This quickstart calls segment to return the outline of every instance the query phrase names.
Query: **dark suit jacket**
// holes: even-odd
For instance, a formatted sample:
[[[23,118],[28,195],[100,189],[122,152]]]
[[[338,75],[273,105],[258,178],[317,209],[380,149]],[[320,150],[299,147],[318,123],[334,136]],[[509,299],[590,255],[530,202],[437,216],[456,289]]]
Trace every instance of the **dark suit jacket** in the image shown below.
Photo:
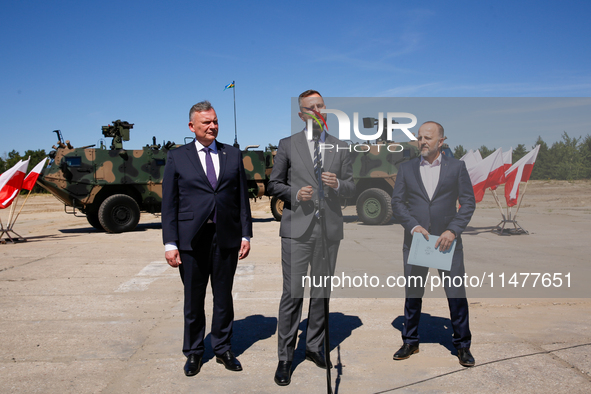
[[[162,214],[163,243],[176,242],[179,250],[193,250],[192,244],[201,227],[205,224],[216,207],[216,231],[219,235],[217,240],[220,248],[231,248],[240,247],[242,236],[252,236],[252,226],[246,179],[240,150],[229,145],[220,143],[216,141],[220,166],[217,185],[215,191],[207,178],[206,172],[200,162],[194,141],[176,149],[169,151],[163,179]]]
[[[312,222],[316,208],[314,203],[318,201],[318,182],[315,176],[313,162],[304,130],[280,141],[275,159],[273,168],[268,186],[268,191],[270,195],[276,196],[285,202],[279,236],[296,239],[302,237]],[[354,193],[355,186],[353,181],[351,164],[347,144],[328,134],[327,133],[325,143],[333,146],[333,148],[321,150],[324,158],[324,171],[335,173],[340,183],[338,193],[329,187],[325,187],[326,193],[326,200],[325,213],[328,239],[339,240],[343,238],[343,221],[339,196],[348,197]],[[310,185],[314,188],[313,200],[298,203],[296,196],[300,188]],[[336,145],[340,148],[337,152]]]
[[[410,249],[412,241],[412,236],[410,232],[415,226],[420,225],[430,233],[438,236],[448,229],[455,231],[457,238],[456,250],[462,250],[461,234],[465,229],[469,222],[475,209],[475,200],[472,185],[464,162],[441,154],[441,164],[439,180],[431,201],[424,187],[420,172],[420,157],[411,160],[401,165],[397,174],[392,199],[393,212],[396,219],[401,223],[405,230],[404,247]],[[458,199],[461,206],[459,210],[455,210]]]

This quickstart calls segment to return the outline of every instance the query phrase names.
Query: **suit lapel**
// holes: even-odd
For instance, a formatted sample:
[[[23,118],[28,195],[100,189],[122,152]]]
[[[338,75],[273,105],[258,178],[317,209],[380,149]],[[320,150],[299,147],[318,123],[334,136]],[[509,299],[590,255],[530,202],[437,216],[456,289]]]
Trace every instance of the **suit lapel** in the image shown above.
[[[414,164],[413,165],[413,169],[418,185],[426,200],[429,201],[429,197],[425,188],[424,185],[420,172],[420,167],[421,159],[420,157],[416,159],[416,163]]]
[[[333,139],[327,132],[326,136],[325,143],[330,143],[333,147],[329,149],[324,149],[323,148],[322,153],[324,157],[324,162],[323,167],[327,172],[329,168],[330,169],[336,155],[335,150],[337,145],[338,147],[337,141],[333,141]]]
[[[293,136],[293,144],[296,149],[298,155],[299,155],[304,166],[307,170],[312,178],[317,182],[314,172],[313,161],[305,134],[305,130],[298,133]]]
[[[445,178],[448,172],[449,166],[449,164],[447,158],[443,153],[440,153],[440,170],[438,182],[435,190],[433,194],[433,199],[436,197],[442,186],[444,184]]]
[[[222,179],[225,173],[227,157],[227,155],[223,145],[216,140],[215,142],[217,146],[219,163],[219,168],[218,181],[216,186],[216,190],[218,189]]]

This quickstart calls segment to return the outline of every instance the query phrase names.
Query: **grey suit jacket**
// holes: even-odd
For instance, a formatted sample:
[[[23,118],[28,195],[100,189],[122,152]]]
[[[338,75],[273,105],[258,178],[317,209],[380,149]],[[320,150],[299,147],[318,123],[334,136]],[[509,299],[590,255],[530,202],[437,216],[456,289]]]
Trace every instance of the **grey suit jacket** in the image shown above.
[[[269,195],[276,196],[285,202],[279,236],[296,239],[302,237],[312,222],[318,201],[318,183],[314,174],[313,162],[304,130],[280,141],[268,187]],[[333,145],[333,148],[323,150],[324,164],[324,171],[335,173],[339,181],[338,193],[329,187],[325,187],[325,213],[328,239],[339,240],[343,238],[343,221],[339,196],[348,197],[354,193],[355,187],[352,175],[352,167],[346,143],[328,134],[324,143]],[[313,200],[298,203],[296,196],[299,189],[306,186],[312,186],[314,191]]]
[[[432,234],[440,236],[447,229],[453,230],[457,235],[456,251],[462,250],[462,243],[461,234],[469,223],[475,209],[475,200],[472,185],[464,162],[442,154],[439,180],[431,200],[429,199],[420,174],[420,157],[414,159],[402,164],[398,170],[392,198],[392,204],[394,216],[401,223],[405,230],[404,247],[410,249],[412,241],[412,236],[410,232],[415,226],[420,225]],[[456,211],[456,203],[459,199],[460,209]]]

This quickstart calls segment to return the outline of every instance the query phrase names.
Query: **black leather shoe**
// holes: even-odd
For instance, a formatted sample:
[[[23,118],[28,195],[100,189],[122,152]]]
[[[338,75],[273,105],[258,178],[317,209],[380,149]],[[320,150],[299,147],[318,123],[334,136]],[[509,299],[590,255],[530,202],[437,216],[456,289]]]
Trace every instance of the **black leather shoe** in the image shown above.
[[[402,360],[407,359],[412,355],[418,353],[419,353],[419,346],[417,345],[413,345],[406,343],[404,343],[400,349],[393,355],[393,359],[396,360]]]
[[[465,367],[473,367],[475,364],[475,360],[471,353],[469,348],[460,348],[457,355],[460,364]]]
[[[190,354],[187,358],[186,365],[185,363],[184,369],[185,375],[189,377],[189,376],[193,376],[199,373],[202,365],[202,356],[194,354]]]
[[[242,371],[242,367],[240,363],[233,354],[231,350],[229,350],[220,356],[216,356],[216,362],[222,364],[226,367],[225,368],[231,371]]]
[[[279,361],[276,372],[274,378],[275,383],[280,386],[285,386],[290,384],[291,380],[291,376],[292,370],[291,372],[292,362],[290,361]]]
[[[319,368],[326,369],[326,363],[324,355],[320,352],[318,352],[306,351],[305,356],[306,360],[309,360],[315,363]],[[329,367],[332,368],[332,362]]]

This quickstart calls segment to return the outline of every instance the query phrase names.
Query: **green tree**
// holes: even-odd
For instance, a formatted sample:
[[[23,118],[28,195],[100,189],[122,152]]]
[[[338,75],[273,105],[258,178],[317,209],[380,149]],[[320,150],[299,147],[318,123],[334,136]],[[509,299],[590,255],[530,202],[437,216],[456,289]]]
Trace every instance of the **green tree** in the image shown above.
[[[538,145],[540,146],[537,158],[531,175],[531,179],[551,179],[554,177],[554,173],[555,163],[554,158],[551,154],[547,145],[540,136],[539,136],[533,148]]]
[[[512,161],[513,165],[516,162],[528,153],[528,152],[524,144],[518,144],[517,148],[514,149],[512,155]]]
[[[458,159],[462,158],[467,152],[462,145],[459,145],[455,147],[453,153],[455,158]]]
[[[551,154],[553,155],[556,162],[556,166],[554,175],[554,179],[567,180],[581,179],[584,175],[584,167],[583,156],[579,148],[581,137],[577,138],[572,138],[565,132],[563,132],[562,141],[555,142],[550,149]]]
[[[582,157],[583,165],[583,178],[591,178],[591,135],[587,135],[580,145],[579,149]]]
[[[491,149],[488,148],[484,145],[482,145],[479,149],[482,157],[483,159],[490,155],[491,154],[496,150],[495,148]]]

